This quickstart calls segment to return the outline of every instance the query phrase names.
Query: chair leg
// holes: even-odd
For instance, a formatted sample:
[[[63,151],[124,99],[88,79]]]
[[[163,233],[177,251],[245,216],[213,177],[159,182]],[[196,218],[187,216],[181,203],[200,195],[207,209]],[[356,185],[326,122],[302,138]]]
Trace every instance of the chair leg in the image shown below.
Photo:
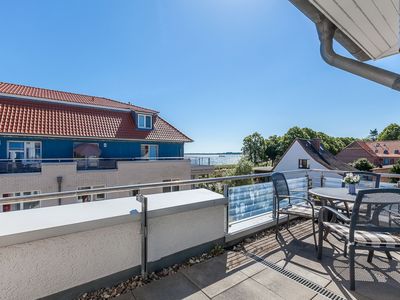
[[[289,230],[289,226],[290,216],[288,213],[287,218],[286,229]]]
[[[323,246],[324,234],[323,230],[324,230],[322,223],[319,224],[318,241],[317,253],[317,257],[320,261],[322,258],[322,254]]]
[[[275,232],[276,238],[278,237],[279,227],[279,212],[277,212],[276,221]]]
[[[318,251],[317,241],[316,237],[315,222],[314,218],[311,218],[313,232],[313,236],[314,240],[315,250]]]
[[[390,251],[385,251],[386,255],[388,259],[388,260],[392,260],[392,255],[391,257]]]
[[[355,289],[355,250],[354,245],[350,245],[349,250],[349,256],[350,280],[350,290],[354,291]]]
[[[344,257],[347,257],[347,254],[348,244],[346,239],[344,246]]]
[[[373,256],[374,254],[374,250],[369,250],[367,261],[368,263],[372,263]]]

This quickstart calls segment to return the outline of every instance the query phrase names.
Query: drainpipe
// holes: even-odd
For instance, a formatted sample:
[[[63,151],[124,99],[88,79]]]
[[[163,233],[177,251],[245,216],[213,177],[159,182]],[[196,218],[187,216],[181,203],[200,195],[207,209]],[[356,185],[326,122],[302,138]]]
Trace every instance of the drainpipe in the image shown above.
[[[343,70],[378,83],[391,88],[400,92],[400,75],[383,69],[360,62],[359,61],[342,56],[334,52],[333,47],[333,40],[336,29],[336,26],[326,18],[316,23],[318,33],[320,41],[320,50],[323,60],[330,65]]]
[[[62,190],[62,181],[63,177],[62,176],[58,176],[57,179],[58,188],[58,192],[61,192]],[[61,205],[62,204],[62,200],[60,197],[58,200],[58,205]]]

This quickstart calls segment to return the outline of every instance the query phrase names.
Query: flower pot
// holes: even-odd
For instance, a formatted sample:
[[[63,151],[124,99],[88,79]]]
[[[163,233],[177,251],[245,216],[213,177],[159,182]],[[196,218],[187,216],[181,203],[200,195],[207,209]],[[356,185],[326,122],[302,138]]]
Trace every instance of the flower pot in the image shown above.
[[[349,193],[350,194],[355,195],[356,193],[356,184],[350,184],[348,185]]]

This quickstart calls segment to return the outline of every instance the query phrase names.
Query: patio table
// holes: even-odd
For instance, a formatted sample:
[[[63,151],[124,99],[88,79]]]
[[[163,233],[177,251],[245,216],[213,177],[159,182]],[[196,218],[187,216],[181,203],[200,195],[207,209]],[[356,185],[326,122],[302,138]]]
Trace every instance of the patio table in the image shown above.
[[[323,187],[319,187],[317,188],[313,188],[309,190],[309,193],[314,196],[321,198],[321,200],[330,201],[337,201],[337,200],[349,203],[354,203],[356,198],[356,194],[349,194],[348,189],[349,188],[341,188]]]
[[[348,192],[348,188],[342,188],[322,187],[316,187],[318,188],[313,188],[309,190],[309,194],[315,197],[318,197],[320,201],[321,201],[323,205],[327,205],[327,202],[331,202],[330,203],[333,207],[335,202],[339,201],[344,202],[346,209],[347,216],[350,217],[350,212],[348,204],[350,203],[354,203],[356,199],[356,194],[351,194]]]

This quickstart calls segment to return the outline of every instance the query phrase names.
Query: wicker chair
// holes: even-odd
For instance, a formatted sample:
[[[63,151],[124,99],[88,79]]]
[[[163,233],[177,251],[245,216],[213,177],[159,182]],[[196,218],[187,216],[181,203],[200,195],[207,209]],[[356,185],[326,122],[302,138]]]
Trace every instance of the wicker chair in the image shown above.
[[[400,225],[399,218],[400,196],[400,189],[366,189],[358,192],[354,205],[352,214],[350,219],[333,208],[325,206],[320,209],[319,218],[318,260],[322,258],[323,245],[324,235],[329,233],[345,243],[345,257],[348,245],[348,255],[350,271],[350,286],[351,290],[355,290],[355,250],[369,250],[368,262],[372,262],[374,251],[384,251],[390,260],[391,258],[390,251],[400,251]],[[366,206],[367,210],[360,210],[360,205]],[[333,213],[335,218],[331,218]],[[326,220],[329,215],[329,221]]]
[[[287,229],[289,226],[289,217],[292,216],[302,217],[306,218],[311,219],[314,238],[314,244],[317,251],[317,247],[315,221],[318,220],[318,209],[315,208],[313,203],[310,199],[295,196],[291,196],[287,182],[283,173],[276,172],[271,175],[272,183],[273,181],[275,203],[276,211],[276,228],[275,226],[276,235],[277,237],[279,230],[279,218],[281,214],[287,215]],[[303,203],[297,203],[293,204],[291,200],[299,200]],[[282,206],[283,201],[286,205]]]

